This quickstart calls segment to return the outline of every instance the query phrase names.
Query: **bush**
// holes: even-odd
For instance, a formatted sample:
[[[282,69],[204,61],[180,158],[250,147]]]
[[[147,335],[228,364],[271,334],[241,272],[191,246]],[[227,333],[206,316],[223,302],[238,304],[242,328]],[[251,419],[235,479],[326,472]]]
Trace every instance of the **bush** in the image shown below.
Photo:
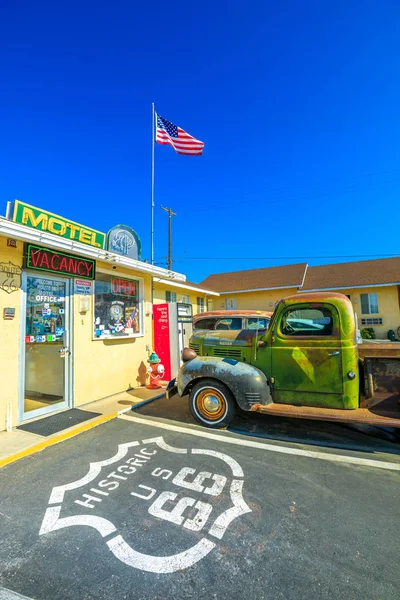
[[[364,339],[375,339],[376,337],[374,329],[371,327],[366,327],[368,328],[363,328],[361,331],[361,337]]]

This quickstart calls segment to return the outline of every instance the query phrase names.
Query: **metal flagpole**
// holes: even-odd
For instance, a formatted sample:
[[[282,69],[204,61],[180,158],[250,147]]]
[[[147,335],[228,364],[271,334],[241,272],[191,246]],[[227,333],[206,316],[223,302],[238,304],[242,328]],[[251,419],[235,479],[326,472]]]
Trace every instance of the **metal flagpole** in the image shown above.
[[[154,155],[155,137],[154,133],[155,125],[155,110],[154,103],[152,103],[152,151],[151,174],[151,264],[154,265]]]

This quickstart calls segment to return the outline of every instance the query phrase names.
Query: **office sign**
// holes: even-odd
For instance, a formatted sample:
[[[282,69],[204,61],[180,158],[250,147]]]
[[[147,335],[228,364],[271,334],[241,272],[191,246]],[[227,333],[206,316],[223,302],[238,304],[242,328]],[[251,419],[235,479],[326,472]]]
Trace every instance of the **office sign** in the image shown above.
[[[50,233],[67,239],[103,249],[105,245],[106,238],[105,234],[68,220],[38,208],[33,207],[18,200],[14,202],[14,208],[12,220],[17,223],[30,227],[37,230]]]
[[[141,260],[141,241],[137,233],[131,228],[125,225],[117,225],[108,232],[107,239],[107,249],[111,252],[119,254],[123,256],[137,260]]]
[[[64,275],[74,276],[83,279],[93,280],[95,277],[95,261],[90,259],[63,253],[33,245],[27,243],[26,248],[26,268],[41,271],[52,272]]]

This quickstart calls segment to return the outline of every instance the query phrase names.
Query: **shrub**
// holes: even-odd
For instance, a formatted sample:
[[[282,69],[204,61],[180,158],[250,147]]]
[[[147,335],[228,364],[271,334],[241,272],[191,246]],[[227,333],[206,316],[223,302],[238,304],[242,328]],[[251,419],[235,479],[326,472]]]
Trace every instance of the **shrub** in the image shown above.
[[[361,331],[361,337],[364,339],[375,339],[376,337],[374,329],[371,327],[366,327],[368,328],[363,328]]]

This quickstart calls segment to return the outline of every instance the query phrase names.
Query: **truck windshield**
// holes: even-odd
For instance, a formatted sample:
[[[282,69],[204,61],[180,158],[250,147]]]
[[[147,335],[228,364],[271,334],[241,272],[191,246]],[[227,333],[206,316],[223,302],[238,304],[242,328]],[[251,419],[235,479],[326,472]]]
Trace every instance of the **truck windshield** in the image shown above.
[[[267,329],[269,325],[270,320],[271,319],[267,317],[265,318],[249,318],[247,324],[247,329],[253,330],[260,329]]]

